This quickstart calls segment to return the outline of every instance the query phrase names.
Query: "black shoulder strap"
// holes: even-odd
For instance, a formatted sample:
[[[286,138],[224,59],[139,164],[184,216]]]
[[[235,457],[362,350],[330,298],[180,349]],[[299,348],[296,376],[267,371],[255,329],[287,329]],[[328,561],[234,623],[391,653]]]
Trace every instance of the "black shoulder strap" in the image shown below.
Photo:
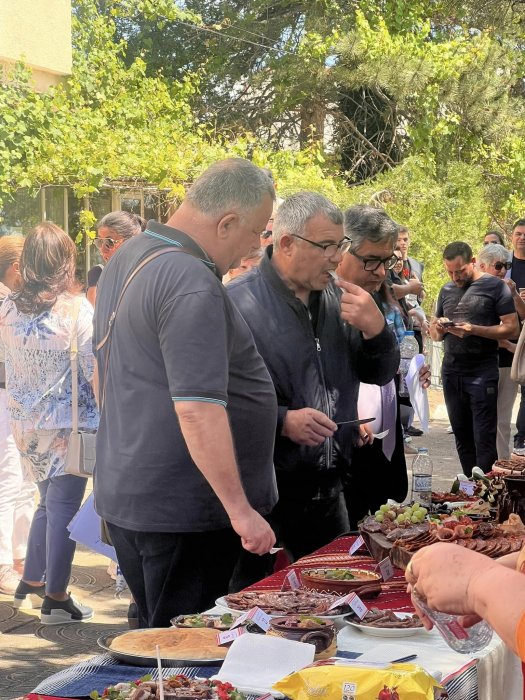
[[[149,255],[136,266],[128,276],[123,286],[114,309],[109,318],[107,331],[104,337],[96,346],[97,352],[105,346],[109,341],[104,364],[104,373],[99,384],[101,387],[99,403],[100,411],[103,407],[105,398],[105,391],[107,375],[108,371],[111,345],[110,341],[115,319],[124,295],[131,282],[136,276],[147,264],[161,256],[168,253],[177,253],[181,252],[197,257],[192,251],[186,248],[177,246],[169,246],[160,249]]]

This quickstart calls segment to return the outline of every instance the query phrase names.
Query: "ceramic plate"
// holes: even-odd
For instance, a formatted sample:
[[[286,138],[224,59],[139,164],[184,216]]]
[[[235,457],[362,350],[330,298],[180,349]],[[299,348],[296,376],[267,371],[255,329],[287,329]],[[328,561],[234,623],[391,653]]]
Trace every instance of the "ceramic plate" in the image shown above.
[[[319,618],[323,619],[327,619],[335,621],[339,620],[340,621],[346,617],[348,613],[341,614],[337,615],[321,615],[317,613],[300,613],[300,615],[308,615]],[[243,613],[248,611],[231,608],[226,601],[225,597],[219,597],[215,602],[216,605],[225,609],[233,613]],[[288,614],[281,612],[274,614],[269,614],[269,617],[275,618],[276,617],[282,617]],[[291,615],[295,615],[298,613],[287,613]]]
[[[348,625],[370,636],[385,637],[404,637],[411,636],[423,630],[424,632],[424,627],[398,628],[388,628],[374,627],[357,623],[350,618],[350,616],[345,616],[344,622]],[[395,612],[395,614],[400,620],[411,616],[411,613],[403,612]]]
[[[117,651],[111,648],[110,644],[116,636],[120,636],[122,632],[118,633],[114,633],[103,635],[97,639],[97,644],[109,654],[113,658],[126,664],[137,666],[150,667],[157,667],[157,662],[156,656],[145,656],[122,652]],[[177,667],[200,666],[220,666],[224,662],[224,658],[212,659],[177,659],[171,658],[167,659],[161,658],[162,667]]]

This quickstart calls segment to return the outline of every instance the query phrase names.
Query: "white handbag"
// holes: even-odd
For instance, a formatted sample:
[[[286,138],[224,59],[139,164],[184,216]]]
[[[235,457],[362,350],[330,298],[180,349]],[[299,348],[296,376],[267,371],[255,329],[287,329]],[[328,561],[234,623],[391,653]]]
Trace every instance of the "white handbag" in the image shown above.
[[[72,394],[72,428],[69,440],[64,471],[66,473],[86,478],[93,475],[96,459],[96,432],[87,432],[79,430],[78,399],[78,334],[77,323],[81,300],[79,296],[75,301],[73,317],[73,331],[70,349]]]

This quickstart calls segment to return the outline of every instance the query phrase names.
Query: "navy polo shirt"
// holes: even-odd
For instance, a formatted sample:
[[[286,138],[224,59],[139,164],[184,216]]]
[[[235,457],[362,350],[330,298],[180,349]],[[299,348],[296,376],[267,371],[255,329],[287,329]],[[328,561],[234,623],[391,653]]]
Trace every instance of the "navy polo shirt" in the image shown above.
[[[98,286],[94,325],[94,347],[104,336],[123,284],[133,269],[153,251],[170,246],[183,246],[194,253],[167,253],[148,263],[137,275],[126,290],[113,327],[104,403],[98,432],[95,483],[96,510],[105,520],[127,529],[154,532],[197,532],[223,528],[231,524],[221,504],[190,456],[172,403],[187,400],[217,403],[226,407],[242,482],[250,504],[263,515],[270,511],[277,499],[272,457],[278,408],[273,384],[247,325],[226,294],[213,262],[191,237],[175,229],[150,221],[146,230],[120,247],[103,271]],[[102,379],[108,344],[97,353],[99,375]]]

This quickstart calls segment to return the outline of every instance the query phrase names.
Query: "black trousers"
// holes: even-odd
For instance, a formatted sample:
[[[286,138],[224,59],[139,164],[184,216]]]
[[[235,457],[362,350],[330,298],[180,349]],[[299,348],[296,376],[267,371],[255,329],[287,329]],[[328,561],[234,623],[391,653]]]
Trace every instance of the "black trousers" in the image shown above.
[[[338,489],[333,495],[314,500],[308,490],[302,490],[300,477],[296,477],[296,487],[291,489],[290,484],[280,483],[278,478],[279,501],[271,513],[267,518],[276,535],[278,545],[283,546],[291,560],[295,561],[327,544],[349,529],[348,515],[342,492]],[[243,549],[230,584],[230,592],[237,591],[258,581],[272,573],[274,560],[272,555],[257,556]]]
[[[139,627],[169,627],[171,618],[177,615],[199,613],[213,606],[216,598],[225,594],[241,548],[240,538],[232,529],[195,533],[157,533],[133,531],[108,523],[108,527],[123,575],[138,606]]]
[[[395,429],[396,442],[390,462],[382,451],[382,440],[375,439],[372,444],[354,449],[350,469],[345,481],[344,494],[350,522],[351,529],[357,529],[358,524],[369,512],[373,514],[377,509],[389,499],[401,502],[406,498],[408,491],[408,479],[400,412],[399,398]]]
[[[450,421],[454,434],[458,455],[464,474],[470,477],[474,466],[481,468],[485,473],[491,470],[497,456],[496,442],[497,436],[497,408],[498,370],[484,370],[476,377],[457,375],[444,371],[442,377],[444,396]]]

